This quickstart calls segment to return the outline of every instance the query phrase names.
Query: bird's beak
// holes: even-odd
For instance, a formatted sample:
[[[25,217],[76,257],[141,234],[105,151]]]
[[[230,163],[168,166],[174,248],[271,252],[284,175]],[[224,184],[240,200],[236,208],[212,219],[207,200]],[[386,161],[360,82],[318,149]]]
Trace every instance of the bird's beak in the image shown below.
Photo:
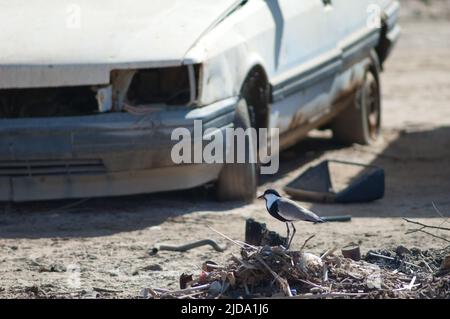
[[[264,194],[263,194],[259,196],[258,195],[257,199],[263,199],[264,198]]]

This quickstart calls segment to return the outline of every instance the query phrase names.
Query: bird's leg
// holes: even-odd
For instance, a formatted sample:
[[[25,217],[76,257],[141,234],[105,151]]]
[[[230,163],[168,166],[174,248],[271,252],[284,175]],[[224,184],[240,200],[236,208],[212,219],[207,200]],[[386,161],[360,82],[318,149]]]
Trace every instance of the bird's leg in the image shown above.
[[[287,250],[288,248],[289,250],[289,248],[294,237],[296,232],[296,229],[293,223],[291,223],[292,229],[293,229],[293,233],[289,242]]]
[[[287,233],[286,241],[285,245],[288,247],[285,249],[288,249],[290,241],[289,242],[290,230],[289,225],[286,221]]]

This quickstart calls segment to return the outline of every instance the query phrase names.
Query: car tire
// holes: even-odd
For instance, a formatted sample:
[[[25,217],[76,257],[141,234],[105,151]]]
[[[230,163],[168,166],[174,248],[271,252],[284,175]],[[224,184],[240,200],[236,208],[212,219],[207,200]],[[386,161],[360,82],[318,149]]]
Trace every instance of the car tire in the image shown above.
[[[353,103],[349,106],[336,117],[331,124],[334,138],[339,142],[345,144],[353,144],[370,145],[374,143],[379,139],[381,131],[381,102],[379,78],[376,70],[371,68],[366,71],[363,83],[357,92]]]
[[[250,203],[255,199],[257,188],[257,167],[256,163],[251,163],[247,160],[243,163],[225,163],[222,169],[219,177],[216,183],[216,196],[219,201],[242,201]],[[251,127],[250,119],[246,99],[242,98],[238,102],[236,108],[234,122],[234,128],[241,128],[245,130]],[[246,139],[245,143],[246,147],[246,158],[248,159],[253,141],[251,135],[246,135]]]

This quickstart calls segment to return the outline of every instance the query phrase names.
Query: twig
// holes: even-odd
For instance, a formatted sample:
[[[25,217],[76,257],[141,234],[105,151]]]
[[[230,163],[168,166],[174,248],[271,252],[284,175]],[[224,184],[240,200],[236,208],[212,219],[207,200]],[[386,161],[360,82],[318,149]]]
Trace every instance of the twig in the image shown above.
[[[333,248],[326,251],[320,258],[322,260],[326,257],[333,254],[336,250],[337,248],[336,246],[334,247]]]
[[[212,264],[206,263],[205,266],[210,268],[217,269],[225,269],[225,267],[223,266]]]
[[[298,279],[299,281],[314,287],[322,289],[326,291],[329,288],[325,287],[324,287],[309,281],[308,280]]]
[[[425,259],[422,258],[422,261],[431,273],[433,273],[433,271],[431,267],[429,265],[425,260]]]
[[[323,269],[323,282],[327,282],[328,280],[328,268],[327,264],[324,264]]]
[[[373,252],[369,252],[369,255],[376,257],[385,259],[394,261],[397,259],[395,258],[386,256],[374,253]],[[413,266],[417,268],[421,268],[422,267],[405,261],[401,261],[404,263],[408,265]]]
[[[48,299],[48,297],[47,293],[42,289],[43,288],[37,287],[38,293],[42,293],[46,299],[47,297]]]
[[[192,297],[194,297],[198,295],[200,295],[206,292],[202,291],[198,291],[200,292],[197,292],[187,295],[182,296],[178,299],[184,299],[188,298],[193,299]]]
[[[123,292],[123,290],[119,290],[104,288],[97,287],[93,287],[93,290],[97,292],[112,293],[118,293]]]
[[[443,222],[439,225],[441,226],[446,223],[447,223],[450,217],[448,217],[446,218],[442,213],[434,202],[432,202],[432,204],[434,208],[437,213],[441,218],[445,218]]]
[[[153,299],[157,299],[159,298],[159,294],[154,290],[150,287],[148,288],[144,288],[141,290],[140,297],[143,297],[144,299],[148,299],[150,294],[152,295]]]
[[[258,248],[255,246],[239,240],[235,240],[235,242],[239,243],[250,248],[257,250]]]
[[[170,291],[166,292],[163,296],[169,294],[183,294],[192,292],[200,290],[204,290],[209,289],[209,288],[211,284],[208,283],[200,286],[192,287],[180,290],[174,291]]]
[[[170,290],[161,288],[153,288],[154,291],[158,293],[170,293]]]
[[[283,287],[285,291],[283,292],[288,296],[292,296],[292,293],[289,287],[288,281],[282,278],[268,266],[260,256],[257,256],[257,260],[265,267],[267,268],[274,278],[276,280],[277,280],[283,290]]]
[[[412,290],[412,288],[419,286],[420,286],[420,284],[416,284],[415,286],[415,282],[417,278],[418,277],[414,276],[408,285],[404,285],[403,288],[393,289],[393,291],[397,291]]]
[[[148,289],[149,293],[154,297],[152,298],[158,298],[159,296],[159,295],[155,290],[150,287]]]
[[[396,292],[400,291],[411,290],[413,288],[418,287],[422,284],[416,284],[412,286],[410,290],[408,286],[405,286],[401,288],[391,290]]]
[[[237,242],[224,234],[216,230],[212,227],[209,225],[206,226],[221,236],[230,241],[236,245],[242,248],[243,249],[246,247],[242,245]]]
[[[450,231],[450,228],[436,226],[428,225],[424,224],[420,222],[410,220],[406,218],[403,218],[406,222],[414,224],[421,226],[422,226],[422,229],[425,228],[437,229],[446,231]]]
[[[310,236],[308,239],[306,239],[300,250],[301,251],[303,250],[306,245],[311,239],[315,237],[315,235]]]
[[[450,243],[450,240],[449,240],[445,238],[431,233],[422,229],[414,229],[416,230],[411,230],[406,233],[407,234],[409,234],[417,232],[421,232],[425,234],[429,235],[435,238],[440,239],[442,240]]]
[[[231,254],[231,258],[230,259],[235,262],[239,264],[240,265],[244,265],[244,264],[238,257],[233,254]]]
[[[409,290],[411,290],[414,285],[415,282],[417,277],[415,276],[414,276],[411,281],[407,286],[406,288]]]
[[[288,296],[291,297],[293,296],[292,293],[288,280],[284,279],[285,285],[286,285],[285,288],[288,293]]]

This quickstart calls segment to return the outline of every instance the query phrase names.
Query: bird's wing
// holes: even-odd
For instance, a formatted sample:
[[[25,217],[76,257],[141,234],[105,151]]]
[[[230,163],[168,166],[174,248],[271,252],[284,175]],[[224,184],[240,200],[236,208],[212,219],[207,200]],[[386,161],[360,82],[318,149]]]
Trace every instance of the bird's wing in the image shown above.
[[[320,223],[324,221],[321,218],[311,211],[301,206],[295,202],[289,199],[285,198],[280,198],[278,201],[278,205],[279,215],[287,220],[292,221],[297,220],[310,221],[308,222]]]

